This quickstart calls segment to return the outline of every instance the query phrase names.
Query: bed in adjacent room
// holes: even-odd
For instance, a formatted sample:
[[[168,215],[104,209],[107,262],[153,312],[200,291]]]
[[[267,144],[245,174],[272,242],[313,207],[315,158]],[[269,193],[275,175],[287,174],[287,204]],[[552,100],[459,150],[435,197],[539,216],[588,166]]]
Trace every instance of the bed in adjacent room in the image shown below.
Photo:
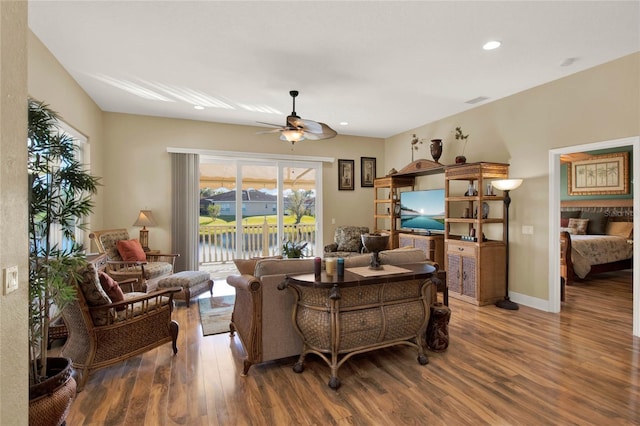
[[[573,283],[576,277],[582,279],[594,274],[633,268],[633,230],[632,213],[627,209],[617,210],[604,207],[599,207],[597,212],[593,208],[582,210],[578,209],[561,211],[561,274],[565,284],[569,285]]]

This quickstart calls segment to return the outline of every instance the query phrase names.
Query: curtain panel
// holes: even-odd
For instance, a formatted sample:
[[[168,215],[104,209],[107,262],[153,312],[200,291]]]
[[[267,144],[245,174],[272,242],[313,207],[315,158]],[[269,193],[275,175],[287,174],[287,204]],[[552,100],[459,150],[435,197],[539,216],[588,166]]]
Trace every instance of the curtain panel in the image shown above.
[[[172,222],[171,226],[172,238],[172,252],[180,254],[175,263],[175,272],[190,270],[199,270],[199,258],[198,254],[199,242],[199,154],[171,153],[172,163]]]

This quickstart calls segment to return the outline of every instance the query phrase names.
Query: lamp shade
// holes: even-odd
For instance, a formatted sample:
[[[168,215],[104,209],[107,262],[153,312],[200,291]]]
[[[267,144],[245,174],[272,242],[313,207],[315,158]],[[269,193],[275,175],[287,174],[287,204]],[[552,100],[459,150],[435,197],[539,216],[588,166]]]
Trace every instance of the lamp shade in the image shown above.
[[[144,227],[149,226],[155,226],[156,224],[155,220],[150,210],[141,210],[137,219],[133,225],[134,226],[140,226]]]
[[[496,188],[496,189],[504,191],[508,191],[513,190],[517,188],[522,184],[523,180],[524,179],[506,179],[502,180],[495,180],[490,183]]]

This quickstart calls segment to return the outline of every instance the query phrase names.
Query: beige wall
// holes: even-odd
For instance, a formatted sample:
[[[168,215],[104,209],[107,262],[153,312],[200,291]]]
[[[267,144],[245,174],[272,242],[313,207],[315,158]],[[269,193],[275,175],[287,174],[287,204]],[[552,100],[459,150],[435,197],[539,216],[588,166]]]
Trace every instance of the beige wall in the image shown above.
[[[88,148],[87,152],[90,163],[90,170],[93,175],[102,177],[104,172],[103,152],[104,148],[103,137],[103,113],[93,101],[71,77],[56,59],[35,35],[29,30],[28,43],[28,92],[30,97],[46,103],[57,112],[65,122],[88,138]],[[89,228],[101,229],[103,221],[102,206],[107,188],[103,187],[99,188],[95,201],[96,207],[90,219]]]
[[[7,295],[0,294],[0,425],[27,425],[28,411],[28,346],[27,342],[28,316],[28,289],[27,172],[26,168],[27,160],[27,104],[26,100],[27,90],[27,2],[0,1],[0,113],[0,215],[0,268],[17,265],[19,273],[19,289]]]
[[[461,155],[462,144],[454,139],[454,130],[457,125],[469,136],[465,154],[468,162],[484,161],[510,163],[510,177],[525,178],[523,185],[511,194],[512,202],[510,212],[510,291],[541,299],[548,299],[548,224],[549,190],[548,151],[552,149],[640,135],[640,52],[605,64],[423,126],[389,138],[385,146],[385,170],[394,167],[398,169],[410,161],[411,152],[409,148],[412,133],[427,140],[435,138],[443,138],[444,146],[440,163],[452,164],[456,155]],[[421,179],[420,186],[443,185],[444,178],[430,177],[431,182]],[[419,150],[422,158],[431,158],[426,141]],[[534,226],[534,235],[523,235],[521,231],[523,225]]]
[[[132,226],[140,209],[151,209],[159,225],[150,230],[150,246],[163,250],[170,250],[171,196],[171,165],[167,147],[207,150],[323,157],[331,157],[337,160],[333,163],[323,163],[324,233],[325,241],[332,239],[335,226],[343,224],[361,224],[373,227],[373,188],[360,188],[360,157],[378,157],[380,165],[383,161],[383,140],[379,139],[345,136],[340,135],[332,139],[317,141],[302,141],[293,146],[278,139],[277,135],[255,134],[263,128],[123,114],[107,113],[105,117],[105,143],[109,148],[105,153],[106,164],[104,178],[106,187],[104,205],[105,227],[127,227],[132,235],[137,235],[139,229]],[[337,162],[338,158],[355,159],[356,182],[354,191],[337,191]]]

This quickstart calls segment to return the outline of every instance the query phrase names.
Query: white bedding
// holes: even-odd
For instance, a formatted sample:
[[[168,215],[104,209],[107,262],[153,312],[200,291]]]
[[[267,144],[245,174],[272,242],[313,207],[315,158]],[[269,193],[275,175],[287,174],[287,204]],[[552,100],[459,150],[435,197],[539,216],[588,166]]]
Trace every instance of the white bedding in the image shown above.
[[[591,270],[591,265],[603,264],[632,258],[633,252],[633,245],[629,243],[627,239],[622,237],[605,235],[577,235],[571,234],[571,239],[572,251],[571,255],[575,274],[580,278],[584,278]]]

